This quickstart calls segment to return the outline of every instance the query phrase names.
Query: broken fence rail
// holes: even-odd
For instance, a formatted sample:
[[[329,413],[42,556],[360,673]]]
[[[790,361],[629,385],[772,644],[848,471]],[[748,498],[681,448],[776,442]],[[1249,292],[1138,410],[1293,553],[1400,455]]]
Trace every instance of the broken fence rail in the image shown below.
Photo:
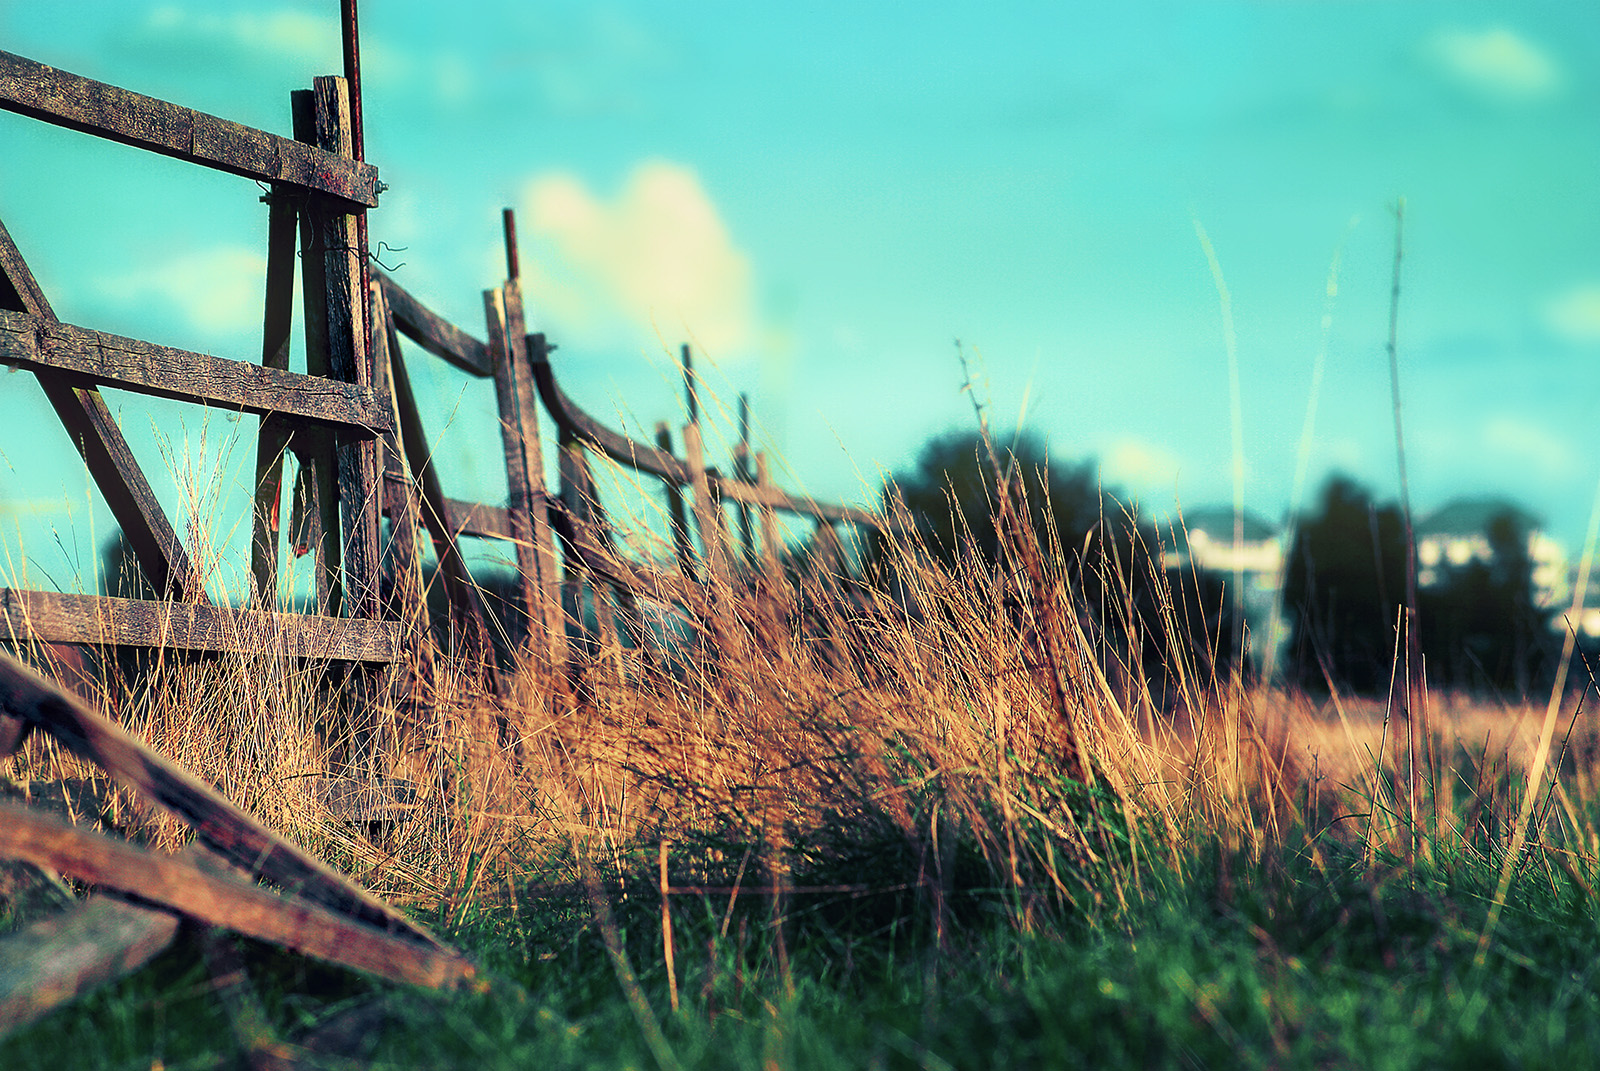
[[[142,743],[100,713],[13,658],[0,653],[0,759],[12,754],[32,731],[46,732],[71,753],[100,767],[118,783],[165,809],[194,828],[198,843],[176,857],[154,853],[15,804],[0,803],[0,858],[17,858],[138,899],[135,906],[98,896],[0,943],[0,1032],[92,987],[136,968],[171,940],[171,928],[159,915],[179,914],[399,982],[436,987],[470,984],[478,974],[474,965],[406,916],[255,820],[208,785]],[[212,854],[240,873],[200,865]],[[256,881],[270,882],[282,892],[265,890]]]

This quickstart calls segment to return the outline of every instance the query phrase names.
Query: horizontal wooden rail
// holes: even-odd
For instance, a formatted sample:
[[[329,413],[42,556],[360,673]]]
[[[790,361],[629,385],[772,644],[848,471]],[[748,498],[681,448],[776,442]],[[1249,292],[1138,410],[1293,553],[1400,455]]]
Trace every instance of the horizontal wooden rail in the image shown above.
[[[323,377],[303,375],[252,363],[209,356],[65,324],[40,317],[0,310],[0,361],[38,370],[63,372],[86,381],[78,385],[107,386],[175,400],[200,403],[259,415],[282,414],[333,424],[369,438],[392,428],[389,408],[379,405],[371,388]]]
[[[511,540],[516,538],[511,522],[510,511],[503,507],[446,498],[446,523],[452,531],[463,535]]]
[[[711,486],[721,498],[750,505],[761,506],[811,516],[820,520],[852,523],[876,528],[882,526],[882,519],[868,511],[819,501],[808,496],[788,493],[774,487],[764,487],[739,479],[712,473],[708,477]]]
[[[493,364],[486,344],[435,314],[391,278],[378,272],[377,277],[383,285],[385,298],[397,327],[426,350],[474,376],[485,378],[493,376]]]
[[[548,360],[548,344],[543,334],[528,335],[528,350],[536,384],[546,409],[560,428],[569,435],[578,438],[617,462],[681,485],[691,483],[692,475],[688,465],[668,452],[639,442],[612,430],[586,413],[564,393],[555,381],[553,369]]]
[[[0,640],[28,639],[71,644],[161,647],[198,651],[253,651],[268,647],[292,658],[368,662],[394,662],[402,656],[402,626],[399,622],[232,609],[223,607],[0,588]]]
[[[0,51],[0,109],[248,178],[322,192],[359,206],[376,207],[381,186],[375,167],[306,144],[57,69],[8,52]]]

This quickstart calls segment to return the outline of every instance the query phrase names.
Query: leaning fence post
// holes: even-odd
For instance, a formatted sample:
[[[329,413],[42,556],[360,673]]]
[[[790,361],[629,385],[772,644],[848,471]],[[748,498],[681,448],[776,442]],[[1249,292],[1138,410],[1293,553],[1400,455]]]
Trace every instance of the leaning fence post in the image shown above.
[[[500,288],[484,293],[510,499],[509,506],[524,602],[529,622],[529,641],[555,668],[566,662],[566,628],[561,606],[559,565],[549,524],[536,400],[531,380],[520,282],[513,278]]]
[[[682,490],[678,483],[668,479],[666,483],[666,495],[675,553],[680,571],[685,579],[693,580],[697,577]],[[658,422],[656,429],[656,444],[659,449],[670,455],[672,451],[672,441],[670,431],[665,422]]]
[[[766,452],[756,453],[756,483],[761,493],[759,509],[762,549],[761,554],[763,567],[770,579],[775,582],[783,578],[782,553],[782,542],[775,511],[771,503],[774,490],[770,475]]]
[[[419,660],[419,670],[431,678],[431,665],[422,664],[428,657],[429,621],[423,596],[421,562],[417,546],[417,532],[421,522],[416,484],[407,469],[402,438],[403,423],[393,388],[393,355],[399,352],[399,337],[381,285],[376,279],[370,285],[373,316],[372,349],[377,377],[387,397],[394,427],[383,439],[383,501],[390,525],[386,572],[390,579],[392,597],[397,617],[410,628],[412,647]]]
[[[421,499],[423,517],[434,545],[439,574],[443,578],[451,611],[449,619],[458,632],[457,651],[482,666],[484,684],[493,694],[500,691],[493,650],[486,624],[481,595],[460,555],[456,531],[451,527],[449,506],[432,460],[415,395],[411,388],[403,353],[396,347],[389,352],[393,395],[400,422],[401,443],[405,451],[411,475]]]
[[[283,464],[291,435],[280,415],[262,416],[258,432],[252,550],[253,600],[259,608],[271,610],[277,607]],[[269,205],[268,248],[262,354],[262,366],[288,370],[293,316],[293,286],[295,273],[297,214],[286,190],[275,188],[262,199]]]

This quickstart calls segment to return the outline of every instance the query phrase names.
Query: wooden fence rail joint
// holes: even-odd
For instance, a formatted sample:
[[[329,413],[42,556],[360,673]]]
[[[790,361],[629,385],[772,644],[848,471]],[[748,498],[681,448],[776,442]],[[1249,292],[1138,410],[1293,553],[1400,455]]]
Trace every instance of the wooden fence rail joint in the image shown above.
[[[251,179],[294,186],[331,195],[353,206],[376,207],[379,193],[376,168],[305,144],[57,69],[8,52],[0,51],[0,109]]]

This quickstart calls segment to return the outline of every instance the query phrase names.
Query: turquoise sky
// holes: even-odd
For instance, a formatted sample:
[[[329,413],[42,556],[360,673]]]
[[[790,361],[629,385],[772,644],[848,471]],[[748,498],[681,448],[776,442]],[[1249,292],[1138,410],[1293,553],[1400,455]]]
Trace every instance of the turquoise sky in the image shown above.
[[[1391,495],[1397,488],[1386,342],[1396,199],[1406,198],[1406,246],[1399,340],[1411,477],[1419,513],[1471,491],[1515,496],[1576,545],[1600,474],[1600,12],[1591,3],[1301,2],[1131,2],[1111,4],[692,4],[368,3],[363,11],[368,155],[390,187],[370,226],[406,287],[481,337],[481,290],[500,281],[499,208],[517,207],[534,322],[560,343],[558,374],[591,410],[633,430],[683,418],[670,359],[680,339],[696,339],[727,399],[750,390],[764,439],[814,495],[861,502],[932,433],[973,423],[954,340],[980,356],[991,420],[1007,428],[1023,414],[1062,458],[1099,457],[1106,482],[1132,492],[1150,514],[1233,501],[1229,365],[1218,292],[1195,226],[1208,234],[1233,301],[1247,507],[1274,518],[1290,505],[1315,360],[1327,337],[1325,372],[1307,461],[1312,489],[1336,467]],[[265,211],[252,184],[0,114],[0,213],[66,321],[218,354],[258,360]],[[338,68],[337,3],[0,3],[0,49],[281,133],[288,130],[288,92]],[[110,526],[30,377],[15,374],[0,392],[0,506],[11,568],[61,583]],[[117,396],[128,433],[176,515],[220,517],[219,556],[240,560],[255,422]],[[451,495],[503,497],[490,390],[413,357]],[[1338,296],[1325,297],[1337,253]]]

